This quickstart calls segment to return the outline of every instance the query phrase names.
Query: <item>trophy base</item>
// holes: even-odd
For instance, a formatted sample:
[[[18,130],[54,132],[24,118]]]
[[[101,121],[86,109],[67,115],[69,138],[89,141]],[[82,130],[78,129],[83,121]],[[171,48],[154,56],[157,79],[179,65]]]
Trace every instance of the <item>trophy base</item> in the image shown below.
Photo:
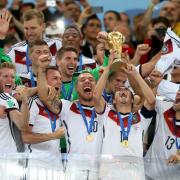
[[[122,71],[122,68],[127,66],[127,63],[122,61],[123,60],[117,59],[115,59],[111,66],[111,70],[114,72],[117,72]]]

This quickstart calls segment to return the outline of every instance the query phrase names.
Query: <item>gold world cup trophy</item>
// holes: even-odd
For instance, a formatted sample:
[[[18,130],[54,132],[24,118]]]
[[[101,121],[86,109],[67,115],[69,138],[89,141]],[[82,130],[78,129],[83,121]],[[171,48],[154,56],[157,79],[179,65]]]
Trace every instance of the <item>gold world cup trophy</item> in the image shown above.
[[[117,52],[117,58],[115,59],[114,60],[111,66],[111,70],[114,72],[121,71],[121,68],[126,66],[127,63],[125,59],[121,57],[122,51],[122,45],[125,41],[125,37],[119,32],[112,32],[108,34],[108,45],[110,50],[116,50]]]

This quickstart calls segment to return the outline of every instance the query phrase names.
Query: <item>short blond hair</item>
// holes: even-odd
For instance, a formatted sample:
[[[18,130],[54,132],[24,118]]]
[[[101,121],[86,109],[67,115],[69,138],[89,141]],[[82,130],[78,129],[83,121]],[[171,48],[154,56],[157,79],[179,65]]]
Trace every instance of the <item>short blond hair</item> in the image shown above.
[[[9,62],[4,62],[0,64],[0,71],[5,68],[11,69],[15,70],[13,71],[16,72],[16,68],[15,65]]]
[[[31,9],[27,11],[23,14],[23,22],[26,21],[32,20],[33,19],[37,19],[40,24],[43,24],[45,20],[44,15],[41,11],[39,11],[36,9]]]

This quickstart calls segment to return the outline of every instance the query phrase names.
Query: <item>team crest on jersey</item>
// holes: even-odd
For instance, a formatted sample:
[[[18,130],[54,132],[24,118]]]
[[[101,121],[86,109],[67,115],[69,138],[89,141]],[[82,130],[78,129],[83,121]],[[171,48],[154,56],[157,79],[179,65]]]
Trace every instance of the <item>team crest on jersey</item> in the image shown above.
[[[7,100],[8,109],[9,108],[11,108],[15,106],[15,103],[11,100]]]
[[[172,42],[171,39],[167,40],[166,43],[165,41],[161,50],[162,55],[168,54],[172,52],[173,50]]]
[[[135,123],[139,122],[139,120],[137,116],[137,114],[133,114],[133,122]]]

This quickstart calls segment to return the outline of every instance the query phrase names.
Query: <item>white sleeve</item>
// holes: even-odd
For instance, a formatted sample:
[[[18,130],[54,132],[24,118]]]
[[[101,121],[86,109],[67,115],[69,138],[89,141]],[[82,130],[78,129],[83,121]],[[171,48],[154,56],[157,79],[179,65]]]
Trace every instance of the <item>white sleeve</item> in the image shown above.
[[[163,75],[168,69],[169,71],[169,69],[172,65],[173,64],[175,59],[173,55],[174,54],[170,55],[166,55],[162,56],[161,57],[157,63],[156,66],[156,70],[160,71]]]
[[[162,73],[163,74],[168,70],[172,68],[172,67],[175,62],[175,61],[179,61],[179,51],[180,49],[178,43],[180,40],[180,38],[170,29],[172,28],[168,28],[166,34],[164,41],[164,43],[161,51],[162,53],[160,60],[158,61],[156,65],[156,69]]]
[[[179,89],[180,85],[178,84],[173,83],[166,80],[162,80],[158,86],[157,92],[160,96],[164,96],[169,99],[174,100],[175,100],[176,95]]]
[[[29,101],[29,108],[30,114],[29,123],[30,125],[34,125],[36,119],[38,114],[39,114],[39,109],[36,103],[36,101],[30,98]]]
[[[19,106],[15,98],[14,98],[7,93],[1,93],[0,96],[1,102],[0,100],[0,105],[5,106],[6,107],[6,111],[9,111],[15,109],[19,109]]]
[[[152,120],[156,113],[155,110],[149,110],[147,109],[143,106],[140,111],[141,120],[142,128],[143,132],[144,130],[144,135],[146,133],[149,126]]]
[[[61,99],[62,105],[62,107],[60,113],[60,118],[66,120],[68,119],[66,118],[68,113],[70,110],[70,109],[72,102],[69,101],[64,99]]]

